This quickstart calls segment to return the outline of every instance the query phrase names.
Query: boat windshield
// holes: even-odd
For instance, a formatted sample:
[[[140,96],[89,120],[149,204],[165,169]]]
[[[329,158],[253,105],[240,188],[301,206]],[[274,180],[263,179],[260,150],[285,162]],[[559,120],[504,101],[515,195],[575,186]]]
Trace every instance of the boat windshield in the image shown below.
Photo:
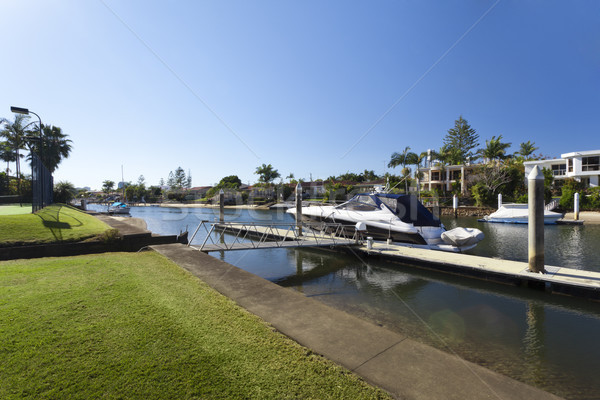
[[[337,207],[337,209],[340,209],[352,211],[373,211],[380,210],[375,200],[370,197],[371,196],[365,195],[357,195],[351,199],[347,202]]]

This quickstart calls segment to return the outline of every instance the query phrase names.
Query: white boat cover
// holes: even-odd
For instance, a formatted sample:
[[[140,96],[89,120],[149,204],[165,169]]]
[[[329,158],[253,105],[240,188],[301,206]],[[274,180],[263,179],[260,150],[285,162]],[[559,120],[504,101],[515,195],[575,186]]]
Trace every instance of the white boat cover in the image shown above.
[[[504,204],[496,212],[484,217],[484,219],[491,222],[522,223],[528,223],[528,204]],[[562,214],[544,209],[544,219],[546,224],[555,223],[558,219],[562,218]]]
[[[458,227],[451,230],[443,232],[440,236],[445,243],[460,247],[472,245],[477,243],[483,239],[484,235],[482,231],[478,229],[474,228],[468,228]]]

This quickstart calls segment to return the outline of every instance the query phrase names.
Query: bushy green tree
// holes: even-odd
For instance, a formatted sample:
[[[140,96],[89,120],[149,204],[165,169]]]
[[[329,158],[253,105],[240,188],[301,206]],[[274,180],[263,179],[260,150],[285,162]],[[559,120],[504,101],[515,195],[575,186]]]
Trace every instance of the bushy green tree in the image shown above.
[[[577,192],[582,193],[583,189],[583,185],[579,182],[572,178],[566,178],[563,183],[562,188],[562,192],[559,205],[561,209],[566,210],[572,210],[574,206],[574,194]]]
[[[67,204],[76,196],[77,191],[72,183],[67,181],[61,181],[54,185],[54,192],[53,194],[54,198],[54,202]]]
[[[103,181],[102,191],[107,194],[113,191],[114,189],[115,182],[111,180],[107,180]]]
[[[451,156],[451,164],[465,164],[467,161],[476,159],[476,153],[473,151],[478,145],[479,136],[473,128],[469,124],[461,115],[457,121],[456,119],[454,128],[449,129],[443,140],[443,142]]]
[[[478,182],[470,188],[472,195],[476,202],[476,206],[480,207],[492,205],[495,199],[492,191],[487,186],[480,182]]]

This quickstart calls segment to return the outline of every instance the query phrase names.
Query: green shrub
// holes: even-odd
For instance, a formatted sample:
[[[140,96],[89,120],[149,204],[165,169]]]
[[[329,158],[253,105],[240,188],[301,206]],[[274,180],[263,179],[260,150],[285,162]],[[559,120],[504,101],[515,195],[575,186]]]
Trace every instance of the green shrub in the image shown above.
[[[481,207],[493,204],[494,198],[493,194],[486,186],[481,183],[478,183],[471,187],[471,191],[472,195],[476,202],[476,206]]]
[[[595,187],[587,190],[587,196],[583,196],[582,201],[581,207],[590,210],[595,210],[600,209],[600,187]]]

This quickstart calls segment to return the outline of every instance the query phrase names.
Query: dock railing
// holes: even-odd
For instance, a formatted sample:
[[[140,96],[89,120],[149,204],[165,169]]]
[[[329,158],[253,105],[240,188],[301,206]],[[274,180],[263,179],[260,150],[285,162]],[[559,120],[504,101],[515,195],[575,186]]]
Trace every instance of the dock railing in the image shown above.
[[[288,247],[312,247],[362,244],[363,240],[362,233],[354,229],[350,235],[349,228],[354,228],[338,223],[303,223],[302,234],[298,234],[296,223],[268,223],[246,222],[213,222],[202,220],[188,241],[190,247],[197,234],[203,230],[206,236],[198,249],[202,251],[208,251]],[[213,234],[221,233],[217,236]]]

